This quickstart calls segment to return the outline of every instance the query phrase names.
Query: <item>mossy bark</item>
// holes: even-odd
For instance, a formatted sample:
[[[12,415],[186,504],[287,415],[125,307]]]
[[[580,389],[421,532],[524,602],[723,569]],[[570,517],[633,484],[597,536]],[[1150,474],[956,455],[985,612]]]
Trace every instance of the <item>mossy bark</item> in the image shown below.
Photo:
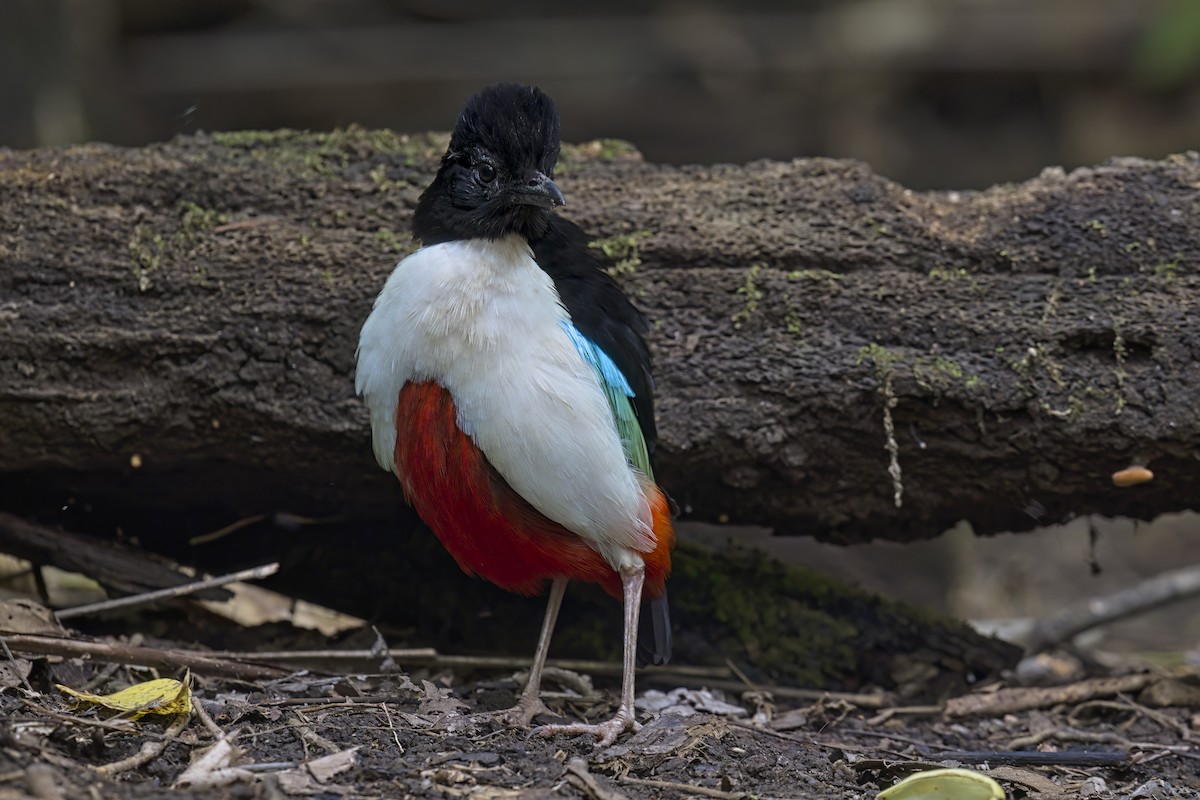
[[[626,145],[598,143],[566,149],[558,178],[568,198],[568,211],[614,260],[614,271],[652,321],[659,396],[658,476],[691,519],[755,523],[843,542],[929,537],[963,517],[982,531],[1026,529],[1086,512],[1141,517],[1193,507],[1200,478],[1200,332],[1195,323],[1200,249],[1200,160],[1193,154],[1156,162],[1128,159],[977,193],[915,194],[851,162],[823,160],[680,168],[647,164]],[[394,479],[378,470],[370,454],[366,413],[351,389],[356,333],[389,269],[407,251],[410,210],[435,169],[445,138],[353,130],[330,134],[270,133],[212,134],[139,149],[93,146],[0,154],[0,505],[9,511],[83,531],[121,531],[159,549],[222,563],[250,559],[245,529],[222,543],[189,549],[187,538],[260,513],[263,550],[287,550],[295,566],[334,530],[340,546],[366,548],[401,573],[415,568],[387,530],[414,531]],[[1147,485],[1118,490],[1109,475],[1131,463],[1147,463],[1156,475]],[[276,511],[341,520],[324,527],[271,526]]]

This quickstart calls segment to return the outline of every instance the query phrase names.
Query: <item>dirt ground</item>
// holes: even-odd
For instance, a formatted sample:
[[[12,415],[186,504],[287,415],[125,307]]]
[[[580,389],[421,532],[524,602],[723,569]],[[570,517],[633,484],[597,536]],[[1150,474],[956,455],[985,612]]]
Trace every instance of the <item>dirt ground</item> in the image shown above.
[[[1038,708],[1019,710],[1039,689],[1019,690],[1010,709],[968,716],[938,708],[889,709],[884,698],[826,696],[813,700],[772,698],[766,691],[726,694],[701,691],[700,684],[673,692],[639,692],[659,712],[643,713],[643,730],[599,751],[584,737],[544,738],[506,729],[486,712],[511,705],[518,687],[515,676],[503,670],[467,673],[440,667],[389,671],[382,659],[337,670],[299,671],[272,680],[242,681],[192,673],[194,700],[206,713],[184,718],[111,719],[68,701],[55,683],[106,693],[143,680],[184,674],[107,665],[101,659],[26,656],[0,661],[0,756],[0,798],[343,798],[462,797],[669,798],[870,798],[912,772],[944,766],[988,769],[1013,798],[1200,798],[1199,690],[1184,681],[1132,676],[1120,691],[1078,690],[1067,702],[1032,701]],[[601,718],[613,710],[613,686],[591,691],[587,681],[564,671],[546,686],[548,703],[568,719]],[[179,638],[143,640],[144,646],[196,648],[194,631],[168,617],[138,627],[175,632]],[[282,641],[267,626],[241,635],[277,651],[311,646],[313,642]],[[189,762],[207,752],[215,763],[176,786]],[[166,747],[138,763],[118,764],[157,743]],[[987,686],[967,702],[1005,697]],[[224,759],[213,756],[217,739],[230,746]]]

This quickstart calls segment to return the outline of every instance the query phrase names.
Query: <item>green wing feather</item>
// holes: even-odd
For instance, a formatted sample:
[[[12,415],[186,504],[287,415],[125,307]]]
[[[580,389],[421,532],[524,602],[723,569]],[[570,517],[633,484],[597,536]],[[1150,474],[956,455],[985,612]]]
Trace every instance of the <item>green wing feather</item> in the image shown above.
[[[647,446],[631,400],[634,393],[628,381],[613,361],[601,348],[581,334],[571,321],[567,320],[562,325],[581,356],[595,370],[608,403],[627,458],[633,466],[652,479],[653,475]]]
[[[606,382],[602,378],[602,384],[627,457],[632,465],[653,480],[653,475],[647,446],[635,413],[630,397]]]

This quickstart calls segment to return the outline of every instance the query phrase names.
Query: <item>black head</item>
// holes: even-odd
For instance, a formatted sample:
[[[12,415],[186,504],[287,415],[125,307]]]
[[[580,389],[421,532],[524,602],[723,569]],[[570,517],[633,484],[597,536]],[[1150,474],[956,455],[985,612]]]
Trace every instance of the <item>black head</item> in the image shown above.
[[[516,232],[531,240],[545,234],[553,208],[566,202],[551,178],[559,153],[559,116],[553,100],[535,87],[516,84],[495,84],[471,97],[460,115],[436,178],[420,199],[414,217],[414,235],[425,245],[457,239],[498,238]]]

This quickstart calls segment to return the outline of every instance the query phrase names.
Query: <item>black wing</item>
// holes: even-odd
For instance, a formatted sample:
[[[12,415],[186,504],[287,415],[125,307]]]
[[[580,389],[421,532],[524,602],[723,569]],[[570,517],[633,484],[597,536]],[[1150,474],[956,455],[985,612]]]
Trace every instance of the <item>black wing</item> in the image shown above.
[[[628,381],[634,393],[632,402],[649,454],[653,460],[657,436],[654,414],[651,356],[643,335],[649,328],[647,321],[626,296],[606,269],[606,264],[588,244],[588,238],[577,225],[555,215],[545,235],[531,242],[535,260],[551,277],[558,293],[576,328],[610,357]],[[649,613],[642,618],[649,623],[649,636],[639,636],[640,641],[653,643],[644,660],[663,665],[670,660],[672,647],[667,596],[665,592],[662,596],[649,602]]]
[[[657,436],[654,418],[653,383],[650,352],[642,335],[650,329],[646,319],[633,305],[606,270],[606,264],[588,244],[588,239],[582,230],[573,223],[555,215],[545,235],[531,242],[536,261],[551,277],[561,299],[577,329],[610,357],[628,381],[634,393],[632,402],[649,454],[653,458]]]

